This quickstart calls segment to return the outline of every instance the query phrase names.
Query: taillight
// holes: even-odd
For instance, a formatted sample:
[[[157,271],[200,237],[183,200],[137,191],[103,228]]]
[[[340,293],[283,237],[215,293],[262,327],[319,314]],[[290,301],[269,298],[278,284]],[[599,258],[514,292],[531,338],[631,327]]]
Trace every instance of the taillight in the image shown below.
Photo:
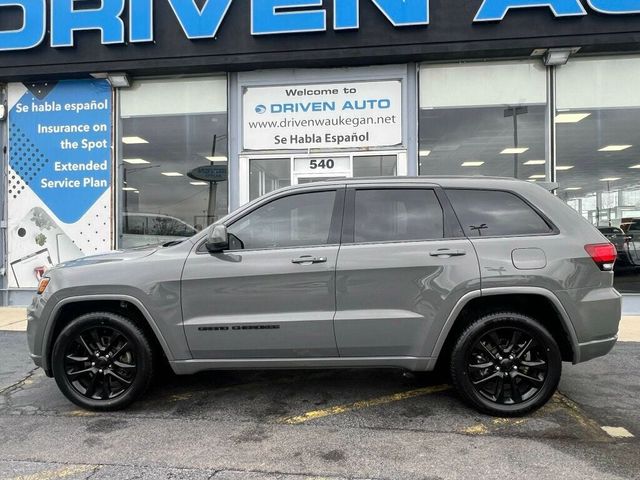
[[[614,263],[617,256],[617,252],[615,246],[611,243],[604,243],[600,244],[589,244],[584,247],[586,251],[602,271],[609,271],[613,270]]]

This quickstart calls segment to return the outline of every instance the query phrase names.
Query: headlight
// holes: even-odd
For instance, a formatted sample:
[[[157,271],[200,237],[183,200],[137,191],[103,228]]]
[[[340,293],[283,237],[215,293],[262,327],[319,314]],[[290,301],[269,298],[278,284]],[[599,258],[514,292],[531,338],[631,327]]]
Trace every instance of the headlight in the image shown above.
[[[47,277],[43,277],[39,282],[38,288],[37,290],[37,294],[42,294],[45,290],[49,283],[50,279]]]

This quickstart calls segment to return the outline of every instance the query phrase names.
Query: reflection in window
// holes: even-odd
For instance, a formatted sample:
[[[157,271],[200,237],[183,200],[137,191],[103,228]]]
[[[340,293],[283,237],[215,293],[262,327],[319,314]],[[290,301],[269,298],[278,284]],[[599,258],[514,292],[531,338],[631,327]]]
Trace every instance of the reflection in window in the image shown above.
[[[443,212],[435,194],[432,190],[424,189],[392,189],[370,190],[357,190],[355,196],[355,213],[354,242],[376,242],[439,239],[443,237]]]
[[[546,103],[546,76],[544,67],[538,62],[501,62],[442,65],[422,65],[420,72],[419,152],[419,175],[489,175],[514,177],[533,181],[544,180],[546,176],[545,121]]]
[[[461,223],[465,233],[468,237],[489,236],[530,235],[547,234],[551,232],[551,228],[538,213],[520,198],[510,192],[483,190],[461,189],[450,189],[446,191],[457,216]]]
[[[335,198],[335,191],[324,191],[289,196],[277,199],[253,211],[230,226],[228,231],[237,238],[244,249],[280,248],[299,246],[322,245],[327,244],[330,232],[330,228]]]
[[[249,186],[250,200],[253,200],[272,191],[276,190],[283,187],[290,186],[291,182],[291,160],[287,156],[286,158],[266,159],[250,159],[249,164],[250,175]]]
[[[395,176],[397,173],[397,155],[377,155],[353,156],[353,177],[360,177],[387,176]]]
[[[123,206],[121,246],[126,248],[138,245],[159,243],[191,236],[227,213],[227,139],[226,80],[217,77],[182,80],[152,80],[135,82],[133,88],[122,92],[121,99]]]
[[[557,167],[556,178],[559,186],[558,195],[595,226],[601,229],[620,228],[625,234],[609,238],[619,251],[614,271],[614,286],[622,292],[640,293],[640,230],[635,230],[635,225],[640,223],[640,107],[640,92],[637,79],[640,68],[640,57],[623,57],[575,59],[556,70],[557,110],[555,117],[557,142]]]

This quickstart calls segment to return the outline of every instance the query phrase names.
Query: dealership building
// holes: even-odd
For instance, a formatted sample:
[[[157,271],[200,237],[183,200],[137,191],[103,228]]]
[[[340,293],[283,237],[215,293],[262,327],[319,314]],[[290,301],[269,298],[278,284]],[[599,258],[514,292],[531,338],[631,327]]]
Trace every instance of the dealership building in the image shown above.
[[[625,293],[640,293],[640,0],[286,0],[0,0],[0,139],[5,171],[0,182],[2,305],[28,304],[40,275],[52,265],[76,257],[191,235],[252,199],[281,187],[325,179],[366,176],[471,175],[509,176],[533,182],[557,183],[556,194],[595,226],[629,229],[617,245],[626,255],[616,268],[616,288]]]

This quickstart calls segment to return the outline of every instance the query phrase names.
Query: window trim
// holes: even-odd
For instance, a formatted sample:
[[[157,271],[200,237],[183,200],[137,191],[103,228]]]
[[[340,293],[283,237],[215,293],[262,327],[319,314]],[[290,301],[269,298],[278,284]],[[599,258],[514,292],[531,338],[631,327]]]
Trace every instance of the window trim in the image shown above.
[[[345,200],[345,185],[333,185],[301,190],[291,190],[273,196],[263,201],[258,201],[253,207],[246,210],[237,216],[229,219],[224,225],[229,227],[259,209],[271,203],[284,198],[305,194],[334,191],[335,195],[333,209],[331,214],[330,229],[327,243],[314,245],[295,246],[264,248],[258,248],[235,250],[226,250],[222,253],[229,252],[245,252],[286,250],[306,248],[317,248],[333,246],[339,246],[341,239]],[[216,255],[207,250],[205,246],[206,240],[206,235],[196,248],[196,254],[205,254]]]
[[[446,197],[448,190],[463,190],[468,191],[470,190],[477,191],[498,192],[511,194],[518,198],[522,201],[530,208],[546,223],[550,230],[551,231],[545,233],[523,234],[488,235],[484,236],[467,236],[464,228],[455,210],[451,201],[447,198],[451,206],[456,219],[465,237],[471,240],[480,239],[510,238],[531,237],[552,236],[560,234],[560,231],[556,225],[543,212],[527,199],[519,193],[508,189],[484,188],[454,187],[448,187],[443,189],[443,193]]]
[[[404,185],[355,185],[347,187],[344,210],[344,217],[342,231],[342,238],[341,245],[364,245],[387,244],[395,244],[439,241],[464,238],[463,231],[456,232],[456,227],[457,219],[451,217],[453,210],[448,200],[442,193],[440,187],[434,185],[406,184]],[[428,190],[434,192],[436,199],[441,207],[443,218],[443,236],[439,238],[411,239],[407,240],[393,240],[358,242],[355,241],[355,195],[358,190]]]

